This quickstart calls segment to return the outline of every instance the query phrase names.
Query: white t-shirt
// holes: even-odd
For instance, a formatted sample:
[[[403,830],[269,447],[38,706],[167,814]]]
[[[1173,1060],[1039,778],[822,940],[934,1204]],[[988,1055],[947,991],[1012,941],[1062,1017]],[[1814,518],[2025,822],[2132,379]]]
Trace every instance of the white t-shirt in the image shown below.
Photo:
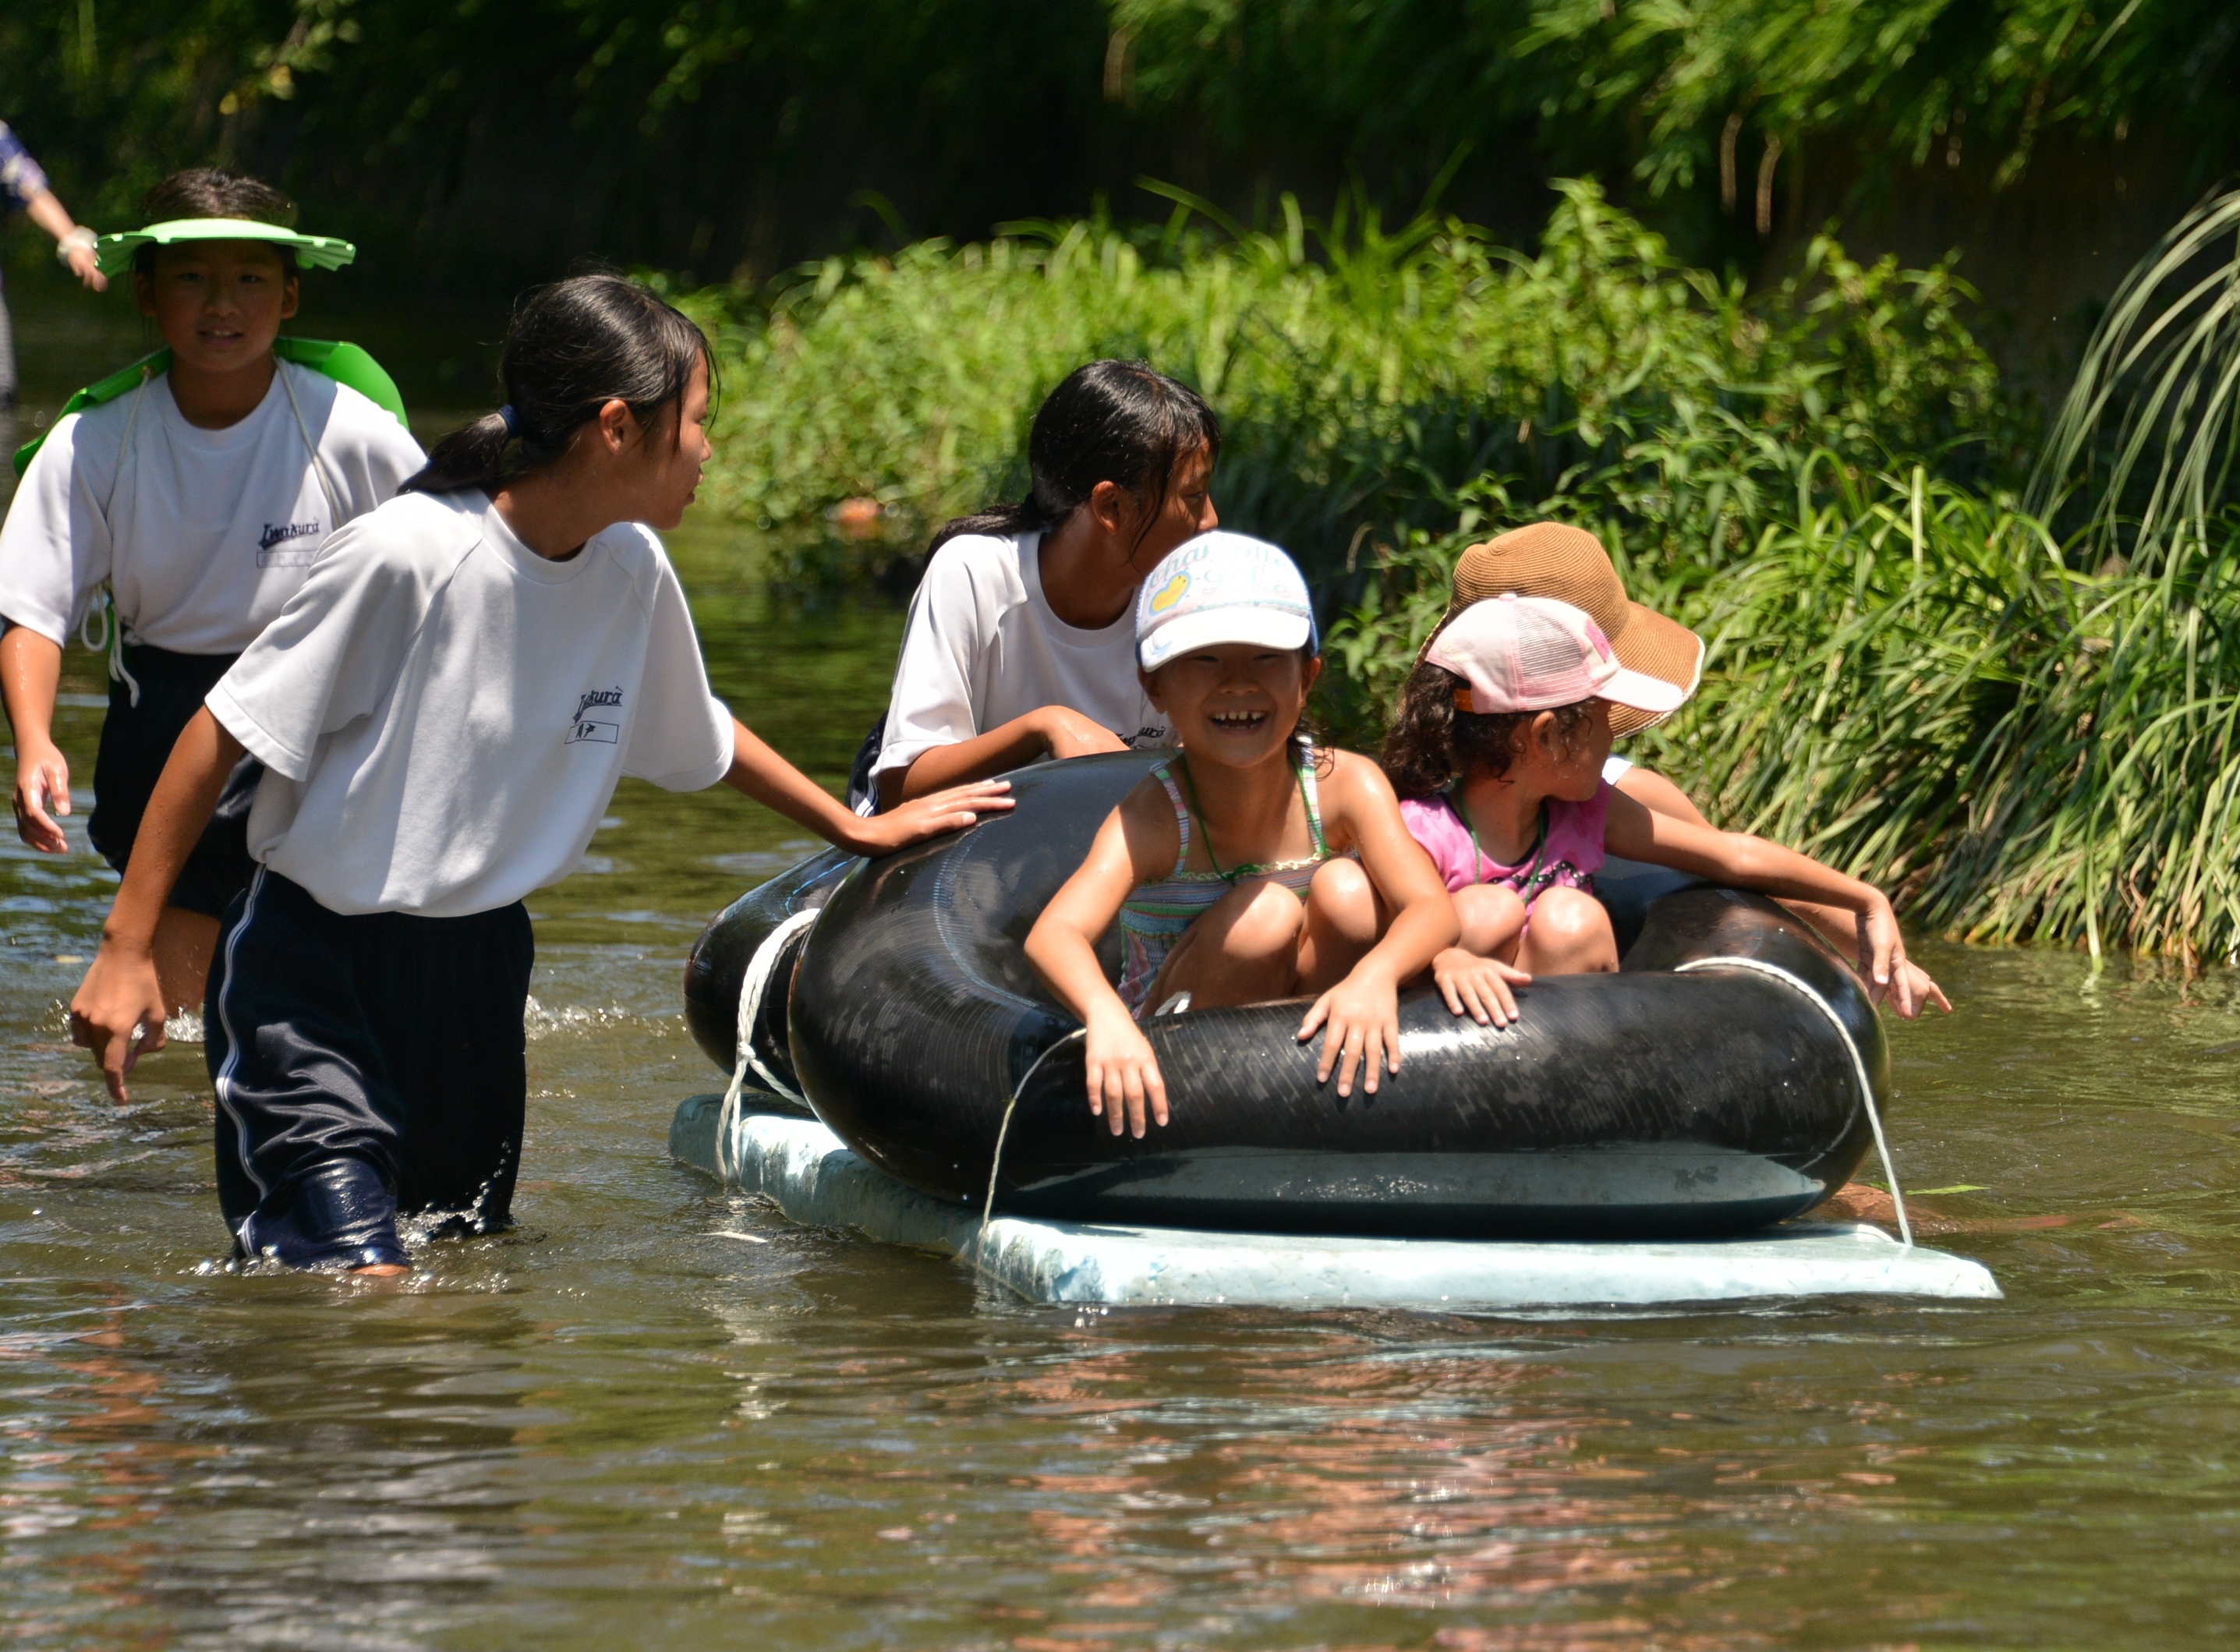
[[[1612,753],[1606,759],[1602,769],[1602,777],[1604,782],[1613,786],[1617,785],[1626,772],[1635,766],[1633,760]]]
[[[181,416],[165,375],[111,402],[60,419],[23,476],[0,531],[0,615],[62,644],[108,580],[128,639],[186,654],[225,655],[244,649],[297,588],[328,534],[384,502],[425,461],[420,447],[392,416],[358,392],[294,363],[281,362],[267,395],[249,416],[223,430],[199,430]],[[317,448],[324,483],[306,448],[306,433]]]
[[[730,714],[711,695],[683,593],[655,534],[637,523],[608,528],[564,563],[543,559],[518,540],[482,492],[399,496],[334,536],[285,608],[212,690],[206,703],[218,721],[268,766],[248,823],[250,855],[339,914],[390,911],[453,917],[502,907],[566,875],[581,858],[624,774],[677,791],[707,787],[725,775],[734,756]]]
[[[1170,725],[1143,693],[1137,673],[1133,603],[1114,624],[1093,630],[1076,628],[1058,618],[1045,599],[1039,575],[1039,532],[1007,537],[967,534],[949,541],[933,556],[911,603],[876,771],[903,769],[929,749],[971,738],[1044,705],[1064,705],[1094,720],[1134,748],[1170,744]]]

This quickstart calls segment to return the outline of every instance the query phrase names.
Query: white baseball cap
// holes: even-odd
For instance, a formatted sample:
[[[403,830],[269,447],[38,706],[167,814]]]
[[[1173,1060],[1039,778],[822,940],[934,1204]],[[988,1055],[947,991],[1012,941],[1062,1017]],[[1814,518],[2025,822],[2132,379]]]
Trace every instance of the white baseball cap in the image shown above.
[[[1277,545],[1244,535],[1216,529],[1188,542],[1159,562],[1141,589],[1135,613],[1138,663],[1150,672],[1183,653],[1220,644],[1241,643],[1287,651],[1319,646],[1306,583],[1290,557]]]
[[[1428,649],[1424,659],[1468,680],[1467,697],[1457,689],[1457,708],[1485,716],[1557,708],[1595,698],[1657,715],[1672,711],[1688,697],[1687,689],[1622,665],[1600,627],[1584,610],[1558,600],[1506,594],[1472,604],[1448,623]]]

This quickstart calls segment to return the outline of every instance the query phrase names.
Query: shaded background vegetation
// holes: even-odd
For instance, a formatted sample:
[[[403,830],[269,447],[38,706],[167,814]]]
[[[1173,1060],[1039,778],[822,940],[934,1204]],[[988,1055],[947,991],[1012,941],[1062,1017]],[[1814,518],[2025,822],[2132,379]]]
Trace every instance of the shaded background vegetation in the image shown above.
[[[1171,180],[1257,223],[1286,189],[1323,216],[1352,183],[1403,214],[1437,186],[1448,207],[1522,245],[1546,217],[1545,179],[1590,173],[1695,262],[1763,275],[1837,215],[1857,248],[1924,264],[1963,242],[1992,302],[2049,300],[2100,296],[2171,217],[2231,163],[2240,15],[2221,0],[30,0],[0,10],[0,103],[91,219],[117,222],[145,184],[185,159],[229,158],[279,177],[316,213],[364,240],[377,276],[511,286],[583,254],[717,277],[763,278],[803,257],[930,236],[973,240],[1007,219],[1157,210],[1134,191],[1140,176]]]
[[[1770,831],[1896,888],[1912,915],[1962,933],[2230,956],[2240,945],[2240,504],[2232,487],[2240,209],[2214,193],[2240,141],[2240,13],[2224,0],[47,0],[0,12],[0,102],[82,217],[116,224],[146,183],[179,164],[223,160],[271,175],[366,254],[342,290],[376,295],[377,318],[488,341],[509,292],[588,257],[650,270],[717,334],[729,386],[711,503],[763,530],[793,581],[910,583],[930,524],[1019,484],[1025,421],[1046,387],[1084,356],[1143,353],[1211,396],[1232,431],[1217,492],[1227,522],[1281,538],[1307,565],[1331,623],[1330,722],[1367,742],[1470,539],[1543,515],[1600,532],[1636,590],[1712,640],[1703,692],[1641,747],[1729,823]],[[470,370],[433,393],[479,402]],[[17,269],[43,250],[17,230]]]

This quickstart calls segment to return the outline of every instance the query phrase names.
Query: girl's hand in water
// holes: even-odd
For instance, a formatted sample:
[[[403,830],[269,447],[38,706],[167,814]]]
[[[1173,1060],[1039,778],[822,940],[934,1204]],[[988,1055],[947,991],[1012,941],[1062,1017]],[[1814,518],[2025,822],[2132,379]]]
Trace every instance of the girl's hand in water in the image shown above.
[[[139,1056],[164,1047],[166,1010],[151,951],[103,943],[70,1006],[69,1019],[73,1042],[93,1051],[113,1100],[121,1105],[129,1100],[124,1080]]]
[[[1107,1013],[1093,1013],[1087,1024],[1086,1053],[1087,1090],[1090,1113],[1105,1117],[1111,1134],[1118,1136],[1124,1129],[1138,1139],[1146,1135],[1147,1119],[1163,1127],[1170,1121],[1167,1097],[1155,1054],[1135,1022],[1121,1009]]]
[[[931,836],[971,826],[984,815],[1010,811],[1014,806],[1008,780],[982,780],[954,787],[902,804],[892,810],[860,820],[850,847],[868,856],[889,853]]]
[[[1903,1018],[1911,1019],[1920,1012],[1903,941],[1891,904],[1879,891],[1873,891],[1873,901],[1862,913],[1858,930],[1859,969],[1867,982],[1870,1002],[1879,1003],[1887,998]]]
[[[1511,989],[1531,983],[1530,973],[1495,959],[1482,956],[1457,946],[1443,949],[1433,961],[1432,975],[1451,1013],[1457,1016],[1469,1013],[1479,1024],[1503,1027],[1521,1018]]]
[[[1909,1020],[1916,1018],[1932,1003],[1949,1015],[1953,1009],[1947,996],[1930,976],[1917,963],[1907,958],[1894,972],[1897,984],[1891,992],[1890,1000],[1901,1017]]]
[[[1337,1095],[1349,1096],[1357,1065],[1363,1070],[1364,1092],[1375,1095],[1382,1071],[1397,1072],[1401,1062],[1395,984],[1358,967],[1349,976],[1317,998],[1304,1017],[1297,1036],[1301,1042],[1310,1039],[1318,1028],[1325,1031],[1317,1072],[1317,1084],[1328,1080],[1335,1066],[1338,1073]]]

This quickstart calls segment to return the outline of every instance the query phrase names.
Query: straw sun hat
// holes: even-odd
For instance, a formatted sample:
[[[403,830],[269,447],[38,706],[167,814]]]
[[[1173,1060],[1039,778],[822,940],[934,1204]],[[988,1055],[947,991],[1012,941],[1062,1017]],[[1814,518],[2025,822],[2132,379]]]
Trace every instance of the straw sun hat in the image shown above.
[[[1680,623],[1628,599],[1617,570],[1598,539],[1582,529],[1553,523],[1540,523],[1520,528],[1466,550],[1454,568],[1450,603],[1432,637],[1472,605],[1508,593],[1564,602],[1586,612],[1601,629],[1623,668],[1663,680],[1691,696],[1700,678],[1705,645],[1697,635]],[[1663,715],[1612,705],[1610,722],[1613,735],[1630,734],[1662,721]]]

